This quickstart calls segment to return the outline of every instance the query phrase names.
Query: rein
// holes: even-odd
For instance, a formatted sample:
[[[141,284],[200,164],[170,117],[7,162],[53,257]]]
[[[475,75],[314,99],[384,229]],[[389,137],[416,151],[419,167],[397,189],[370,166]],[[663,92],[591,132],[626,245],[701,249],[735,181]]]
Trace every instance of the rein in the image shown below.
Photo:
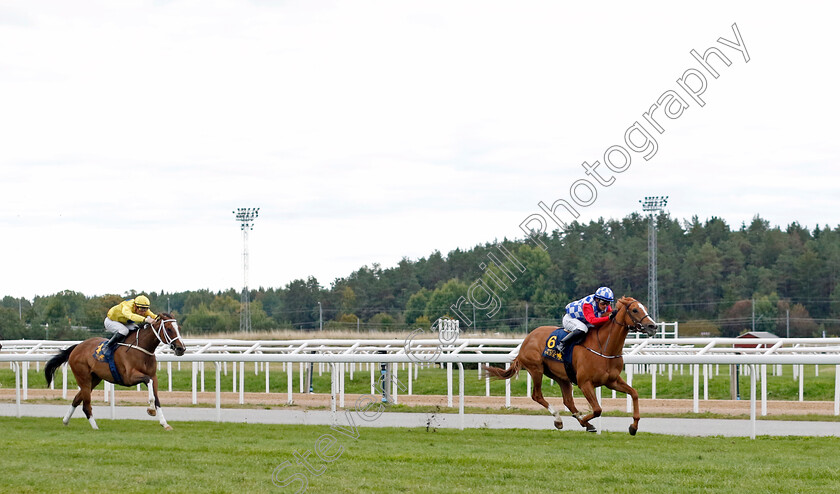
[[[118,343],[117,345],[129,347],[127,348],[132,349],[136,349],[151,356],[154,356],[155,354],[146,350],[141,347],[135,345],[124,343]]]
[[[177,323],[178,322],[174,319],[169,319],[161,320],[159,328],[156,330],[152,324],[142,327],[137,330],[135,334],[135,344],[119,343],[117,344],[138,350],[151,356],[155,354],[139,346],[139,337],[140,331],[146,327],[149,327],[160,343],[166,345],[174,345],[174,342],[182,338],[181,337]],[[170,323],[171,322],[177,336],[174,338],[170,338],[167,332],[164,331],[166,323]],[[161,338],[160,333],[163,333],[167,341],[165,341]]]
[[[586,346],[583,347],[585,348],[594,354],[607,359],[613,359],[618,358],[624,356],[622,355],[605,355],[593,349]]]
[[[650,316],[646,313],[640,320],[636,321],[627,309],[628,306],[622,305],[621,309],[624,309],[628,317],[635,323],[632,325],[623,324],[624,327],[628,332],[633,329],[639,329],[641,326],[641,321]],[[583,345],[583,347],[594,354],[607,359],[615,359],[623,356],[621,353],[617,355],[605,355],[587,346]],[[601,344],[600,339],[600,332],[597,332],[596,338],[602,350],[608,345],[612,335],[612,332],[608,337],[606,343]],[[621,308],[615,311],[616,317],[618,312]],[[613,316],[613,323],[616,323]]]

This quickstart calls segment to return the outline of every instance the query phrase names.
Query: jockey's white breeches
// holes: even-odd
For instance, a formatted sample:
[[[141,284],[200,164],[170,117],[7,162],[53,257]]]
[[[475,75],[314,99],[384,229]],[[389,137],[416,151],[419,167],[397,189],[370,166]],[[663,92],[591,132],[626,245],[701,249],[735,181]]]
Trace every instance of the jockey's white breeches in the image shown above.
[[[106,330],[112,333],[119,333],[124,336],[128,334],[132,330],[137,328],[138,324],[130,320],[128,323],[124,324],[120,322],[111,320],[106,317],[104,321],[104,326]]]
[[[572,332],[575,330],[579,330],[584,332],[588,332],[589,327],[583,322],[577,319],[572,317],[568,314],[565,314],[562,321],[563,326],[564,330],[568,332]]]

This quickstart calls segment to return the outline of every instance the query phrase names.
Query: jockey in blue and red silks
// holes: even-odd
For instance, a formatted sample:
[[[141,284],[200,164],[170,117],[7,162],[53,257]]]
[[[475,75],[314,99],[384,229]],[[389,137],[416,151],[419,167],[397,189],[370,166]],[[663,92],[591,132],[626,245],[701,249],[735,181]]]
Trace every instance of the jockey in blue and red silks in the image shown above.
[[[599,287],[595,293],[574,302],[569,303],[565,308],[566,313],[563,318],[563,328],[568,333],[561,341],[557,350],[561,354],[566,344],[582,339],[590,328],[600,326],[609,320],[609,313],[613,311],[610,305],[614,299],[614,295],[611,289],[607,287]]]

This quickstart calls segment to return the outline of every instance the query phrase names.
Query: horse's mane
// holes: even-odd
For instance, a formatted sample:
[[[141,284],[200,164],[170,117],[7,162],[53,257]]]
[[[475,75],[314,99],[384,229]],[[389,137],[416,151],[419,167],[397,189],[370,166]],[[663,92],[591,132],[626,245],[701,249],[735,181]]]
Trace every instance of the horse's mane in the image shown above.
[[[616,301],[616,311],[619,310],[618,306],[619,302],[622,306],[626,307],[630,305],[634,302],[636,302],[636,299],[626,296],[622,296],[621,298]]]
[[[611,314],[613,313],[617,316],[618,313],[621,309],[629,307],[633,302],[638,302],[634,298],[623,295],[622,297],[616,300],[615,305]]]

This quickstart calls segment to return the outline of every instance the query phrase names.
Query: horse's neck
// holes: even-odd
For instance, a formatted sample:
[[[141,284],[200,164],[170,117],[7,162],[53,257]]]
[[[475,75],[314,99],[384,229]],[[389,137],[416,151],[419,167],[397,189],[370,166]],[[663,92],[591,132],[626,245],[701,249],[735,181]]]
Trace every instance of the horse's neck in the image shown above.
[[[628,331],[624,325],[617,323],[614,319],[607,322],[596,331],[596,336],[599,344],[603,349],[603,353],[607,355],[622,355],[624,346]]]
[[[159,344],[159,341],[154,334],[154,328],[149,328],[147,329],[138,329],[138,333],[136,333],[140,336],[135,338],[139,347],[145,350],[153,353]]]

